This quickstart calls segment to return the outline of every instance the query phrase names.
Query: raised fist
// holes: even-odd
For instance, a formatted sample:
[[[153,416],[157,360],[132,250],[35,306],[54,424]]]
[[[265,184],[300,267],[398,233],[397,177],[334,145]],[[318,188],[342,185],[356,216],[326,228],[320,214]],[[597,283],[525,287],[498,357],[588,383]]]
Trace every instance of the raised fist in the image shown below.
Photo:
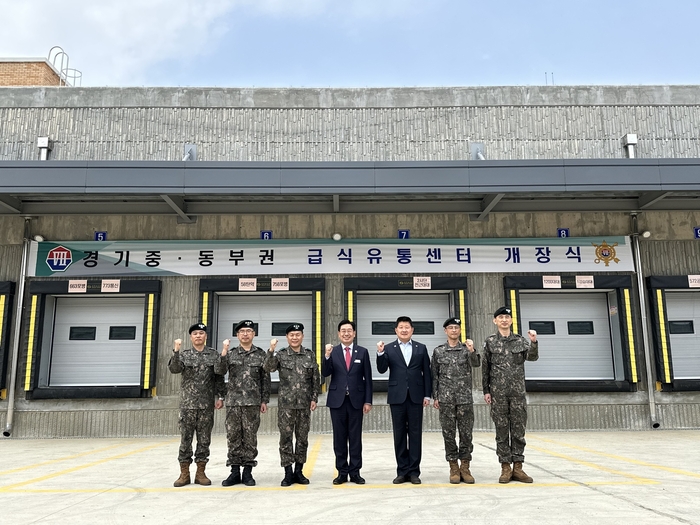
[[[327,344],[325,347],[325,357],[330,357],[331,355],[333,346],[331,344]]]
[[[379,341],[377,344],[377,348],[379,353],[382,353],[384,349],[385,344],[383,341]]]
[[[278,339],[274,338],[270,340],[270,350],[274,351],[278,343]]]
[[[174,342],[174,351],[177,352],[179,351],[181,347],[182,341],[181,339],[175,339]]]

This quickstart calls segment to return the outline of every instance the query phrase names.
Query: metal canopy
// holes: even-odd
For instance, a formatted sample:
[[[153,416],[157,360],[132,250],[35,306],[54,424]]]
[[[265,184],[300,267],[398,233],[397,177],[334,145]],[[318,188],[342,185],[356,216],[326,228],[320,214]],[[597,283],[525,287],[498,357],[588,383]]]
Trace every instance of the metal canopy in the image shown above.
[[[281,213],[417,213],[443,212],[470,213],[477,220],[485,220],[491,212],[678,210],[700,210],[700,159],[579,159],[563,160],[396,162],[319,162],[315,163],[271,162],[130,162],[90,161],[0,162],[0,215],[147,214],[176,214],[182,221],[191,222],[194,216],[208,214]]]

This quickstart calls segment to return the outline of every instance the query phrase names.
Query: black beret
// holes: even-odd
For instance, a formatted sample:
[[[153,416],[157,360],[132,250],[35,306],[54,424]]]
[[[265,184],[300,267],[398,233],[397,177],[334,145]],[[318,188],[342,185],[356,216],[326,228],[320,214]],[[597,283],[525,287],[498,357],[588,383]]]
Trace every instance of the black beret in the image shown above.
[[[443,325],[444,329],[450,325],[456,325],[461,326],[461,321],[459,318],[453,317],[446,320]]]
[[[240,329],[245,328],[249,328],[254,330],[254,325],[253,321],[249,320],[244,320],[242,321],[241,321],[236,325],[234,329],[234,333],[237,334]]]
[[[293,331],[299,331],[303,333],[304,327],[304,325],[300,323],[296,323],[289,325],[286,329],[286,334],[287,334]]]
[[[503,306],[496,310],[494,314],[494,318],[504,314],[510,316],[511,314],[511,309],[507,307]]]
[[[189,328],[189,334],[192,334],[192,332],[197,330],[201,330],[206,332],[207,328],[205,324],[200,322],[193,325]]]

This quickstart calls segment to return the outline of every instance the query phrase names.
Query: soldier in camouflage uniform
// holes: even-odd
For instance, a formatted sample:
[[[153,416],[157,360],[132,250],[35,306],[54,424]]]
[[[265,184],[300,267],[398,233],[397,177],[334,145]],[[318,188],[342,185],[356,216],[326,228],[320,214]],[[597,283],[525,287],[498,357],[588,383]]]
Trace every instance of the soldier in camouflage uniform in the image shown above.
[[[226,425],[228,449],[227,466],[231,466],[231,474],[222,482],[222,486],[231,486],[240,483],[253,487],[256,483],[252,475],[252,468],[257,465],[257,434],[260,424],[260,413],[266,413],[270,395],[270,374],[262,369],[266,356],[265,350],[253,345],[254,331],[254,323],[249,320],[239,322],[234,330],[239,341],[239,346],[229,352],[229,340],[224,340],[223,349],[216,368],[217,373],[224,375],[228,372],[228,392],[226,398]],[[241,477],[240,466],[244,466]]]
[[[214,422],[214,408],[219,409],[223,406],[225,387],[223,376],[215,373],[215,368],[219,355],[215,349],[206,346],[207,335],[204,323],[198,323],[188,328],[193,348],[180,351],[182,341],[178,339],[174,341],[173,354],[167,365],[171,373],[182,374],[180,396],[179,425],[181,436],[178,459],[181,470],[180,476],[174,483],[175,488],[190,484],[189,468],[192,461],[192,442],[196,430],[197,436],[197,445],[194,457],[197,467],[194,483],[204,485],[212,485],[204,472],[209,456],[212,430]],[[220,397],[215,402],[215,396]]]
[[[434,349],[431,360],[434,408],[439,409],[439,415],[445,446],[446,459],[450,466],[449,482],[457,485],[461,481],[472,484],[474,480],[469,469],[473,449],[472,436],[474,417],[472,390],[472,369],[480,366],[481,362],[479,354],[475,352],[473,341],[468,338],[464,344],[460,342],[461,330],[461,320],[457,318],[449,318],[443,325],[448,341]],[[456,430],[459,430],[459,449],[456,443]],[[460,459],[461,465],[457,464]]]
[[[288,346],[275,353],[276,339],[272,340],[264,367],[267,372],[279,371],[278,426],[280,433],[280,449],[281,465],[286,471],[280,486],[288,487],[293,483],[308,484],[309,480],[303,475],[303,465],[306,461],[308,445],[308,435],[310,427],[310,412],[316,409],[320,387],[320,375],[315,353],[311,350],[302,346],[304,325],[300,323],[295,323],[286,328]],[[296,452],[293,445],[293,435],[296,435]]]
[[[491,407],[491,416],[496,428],[497,454],[502,467],[499,483],[508,483],[511,479],[526,483],[532,483],[533,479],[523,471],[522,464],[524,460],[525,432],[527,417],[524,362],[535,361],[539,358],[538,351],[537,333],[533,330],[528,331],[529,340],[522,336],[511,332],[512,318],[510,309],[502,306],[494,314],[494,323],[498,329],[497,333],[488,337],[484,343],[482,375],[484,399]],[[513,468],[509,465],[513,461]]]

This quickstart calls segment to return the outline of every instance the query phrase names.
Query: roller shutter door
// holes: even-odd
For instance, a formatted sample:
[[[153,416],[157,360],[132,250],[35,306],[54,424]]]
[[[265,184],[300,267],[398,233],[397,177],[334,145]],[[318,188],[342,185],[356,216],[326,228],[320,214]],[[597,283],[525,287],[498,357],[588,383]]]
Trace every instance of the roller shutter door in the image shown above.
[[[222,341],[227,338],[231,338],[231,347],[238,346],[238,341],[233,335],[233,326],[242,320],[250,319],[257,324],[256,335],[252,343],[267,351],[269,343],[273,336],[279,340],[277,348],[282,348],[287,346],[285,330],[288,325],[300,321],[304,326],[304,339],[302,346],[313,349],[314,333],[312,322],[312,294],[283,294],[279,293],[274,295],[246,295],[240,294],[219,296],[218,309],[217,340],[209,342],[210,346],[216,347],[220,351]],[[273,381],[278,380],[278,372],[271,374]]]
[[[697,333],[700,326],[700,294],[693,292],[666,292],[666,302],[668,321],[668,327],[673,366],[673,375],[675,379],[695,379],[700,378],[700,338]]]
[[[539,361],[526,363],[526,378],[532,380],[614,380],[613,349],[610,325],[608,302],[606,293],[566,293],[558,292],[545,294],[520,293],[520,304],[523,336],[530,327],[537,329],[539,344]]]
[[[388,342],[396,340],[396,336],[393,328],[396,318],[400,316],[409,316],[414,323],[414,332],[413,339],[426,345],[430,354],[434,348],[447,340],[442,326],[445,320],[450,317],[449,294],[372,294],[358,293],[356,297],[357,305],[357,318],[358,344],[369,349],[371,358],[374,379],[388,379],[388,372],[379,375],[376,368],[376,343],[381,340]]]
[[[140,384],[143,347],[144,297],[79,298],[59,297],[56,300],[49,381],[49,386],[131,386]]]

